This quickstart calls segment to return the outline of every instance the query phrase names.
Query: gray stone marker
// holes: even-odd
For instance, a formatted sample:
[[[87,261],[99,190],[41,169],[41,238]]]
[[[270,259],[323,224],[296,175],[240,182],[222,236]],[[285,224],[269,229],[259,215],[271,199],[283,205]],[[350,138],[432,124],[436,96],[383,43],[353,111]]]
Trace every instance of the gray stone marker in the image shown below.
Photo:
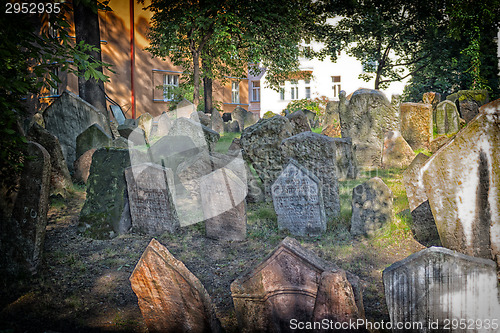
[[[200,333],[207,332],[218,333],[222,331],[209,295],[202,284],[185,266],[182,262],[178,260],[162,245],[156,240],[152,239],[136,266],[130,278],[131,286],[138,299],[139,306],[149,332],[185,332]]]
[[[315,319],[320,320],[324,319],[339,320],[351,319],[355,321],[364,317],[361,288],[357,277],[336,267],[332,264],[323,260],[310,251],[302,247],[295,239],[287,237],[259,264],[235,280],[230,286],[239,328],[243,332],[298,332],[290,326],[290,320],[295,319],[299,322],[310,322]],[[338,307],[332,305],[338,303]]]
[[[254,124],[258,121],[258,117],[254,116],[254,114],[253,113],[248,111],[240,106],[238,106],[231,112],[232,119],[237,121],[239,125],[239,132],[242,132],[245,128],[250,126]]]
[[[351,138],[331,138],[336,145],[336,158],[337,174],[338,180],[356,179],[358,174],[358,165]]]
[[[499,259],[500,251],[500,198],[498,194],[500,190],[500,100],[498,100],[481,107],[480,114],[475,118],[451,140],[432,156],[424,166],[423,181],[440,237],[443,246],[465,254],[490,259]]]
[[[155,119],[157,123],[156,130],[153,135],[153,136],[158,137],[162,137],[168,134],[172,125],[172,120],[168,114],[167,113],[163,113],[159,116],[154,118]]]
[[[286,118],[289,119],[289,120],[293,127],[295,133],[305,132],[307,131],[311,131],[311,129],[307,116],[300,110],[294,112],[287,115]]]
[[[132,226],[137,231],[151,235],[160,235],[165,232],[174,233],[180,226],[174,202],[175,198],[172,194],[174,183],[172,170],[150,163],[135,165],[125,169],[125,178],[126,178]]]
[[[433,136],[433,113],[431,104],[415,103],[401,103],[400,107],[401,119],[401,133],[412,149],[428,149]]]
[[[351,234],[355,236],[374,236],[378,230],[388,223],[392,221],[393,214],[392,209],[393,205],[392,200],[392,193],[385,183],[379,177],[374,177],[366,182],[353,188],[352,203]]]
[[[242,181],[232,170],[225,168],[221,168],[201,178],[200,185],[201,199],[205,221],[206,236],[214,239],[228,241],[243,241],[246,237],[246,224],[247,220],[246,213],[246,203],[245,199],[247,191],[247,184]]]
[[[487,90],[461,90],[457,92],[446,97],[446,99],[454,103],[458,104],[458,110],[461,116],[465,121],[467,123],[473,119],[478,113],[481,106],[485,104],[489,103],[489,94]]]
[[[436,130],[437,134],[450,134],[458,132],[460,128],[459,116],[456,105],[452,101],[446,100],[437,105],[435,111],[434,120],[435,122],[434,126]]]
[[[153,116],[147,112],[142,114],[137,118],[137,126],[144,131],[146,140],[149,142],[153,125]]]
[[[409,144],[408,144],[399,131],[390,131],[386,133],[384,140],[384,146],[382,154],[382,168],[403,168],[407,166],[411,163],[415,156],[415,155]]]
[[[295,160],[318,178],[322,183],[322,192],[326,214],[328,218],[340,215],[340,205],[337,172],[337,155],[336,151],[337,143],[334,139],[323,135],[311,132],[303,132],[283,140],[281,144],[281,152],[283,160],[283,164],[286,164],[290,158]]]
[[[109,135],[111,135],[109,124],[105,116],[96,108],[71,92],[64,91],[58,99],[51,104],[43,113],[43,115],[47,130],[58,138],[69,170],[72,171],[73,164],[76,159],[76,137],[90,126],[95,123],[101,126],[104,131]]]
[[[120,125],[124,124],[126,118],[120,106],[114,105],[110,105],[110,108],[116,121],[118,125]]]
[[[485,325],[488,321],[491,328],[491,323],[500,321],[500,306],[498,300],[496,266],[493,261],[464,255],[445,248],[431,247],[414,254],[405,259],[394,264],[384,270],[383,277],[386,299],[390,317],[393,323],[399,322],[420,325],[407,329],[398,330],[393,328],[393,332],[497,332],[499,328],[484,330]]]
[[[218,110],[217,109],[213,109],[212,111],[211,120],[211,128],[219,134],[224,132],[224,123],[222,118]]]
[[[211,151],[214,151],[216,143],[220,139],[220,135],[216,132],[209,128],[191,119],[183,118],[179,118],[174,121],[171,128],[170,127],[169,135],[174,136],[189,136],[196,146],[201,148],[206,147]]]
[[[311,236],[318,235],[326,231],[326,220],[321,181],[311,172],[294,160],[290,159],[289,163],[271,187],[274,207],[278,218],[278,225],[280,229],[287,229],[294,235],[304,236],[307,235]]]
[[[88,150],[95,148],[108,147],[113,146],[113,141],[112,137],[105,132],[102,127],[97,124],[93,124],[90,126],[77,136],[76,141],[76,152],[75,156],[77,160],[83,153],[84,153]]]
[[[130,213],[127,209],[127,189],[124,174],[124,169],[130,166],[130,162],[129,151],[125,149],[107,148],[100,148],[94,152],[90,169],[90,174],[87,180],[87,195],[85,203],[80,213],[78,228],[80,232],[89,237],[97,239],[109,239],[121,234],[127,233],[130,227]]]
[[[186,160],[198,154],[202,149],[196,145],[189,136],[181,135],[168,135],[162,137],[152,145],[149,150],[153,162],[157,164],[162,165],[173,170],[177,170],[177,167]]]
[[[87,151],[82,155],[75,161],[73,166],[74,170],[73,177],[77,182],[86,184],[90,173],[90,169],[94,152],[98,149],[94,148]]]

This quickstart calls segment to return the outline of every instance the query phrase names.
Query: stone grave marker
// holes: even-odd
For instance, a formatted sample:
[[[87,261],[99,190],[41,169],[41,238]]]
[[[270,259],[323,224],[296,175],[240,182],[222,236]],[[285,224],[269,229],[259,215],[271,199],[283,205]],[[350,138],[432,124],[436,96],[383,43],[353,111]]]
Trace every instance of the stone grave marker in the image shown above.
[[[316,176],[322,183],[322,192],[326,214],[327,218],[334,216],[338,216],[340,212],[340,205],[337,172],[337,151],[336,153],[337,142],[335,139],[309,131],[300,133],[283,140],[281,144],[281,153],[284,166],[291,157]]]
[[[458,110],[460,115],[465,121],[467,123],[473,119],[478,113],[481,106],[485,104],[489,103],[489,94],[487,90],[461,90],[457,92],[446,97],[446,99],[458,105]]]
[[[205,222],[206,236],[217,240],[232,241],[243,241],[246,237],[246,203],[245,199],[247,192],[247,184],[244,182],[230,169],[223,167],[201,178],[200,183],[201,200]]]
[[[225,122],[223,125],[225,134],[226,133],[238,133],[240,132],[239,127],[240,129],[238,121],[234,120],[229,120],[231,121]]]
[[[174,233],[180,225],[175,207],[175,192],[173,196],[174,183],[172,170],[150,163],[142,163],[144,164],[134,165],[124,170],[127,184],[130,211],[132,223],[132,227],[136,230],[149,235],[160,235],[165,232]]]
[[[405,187],[411,213],[412,219],[411,229],[416,240],[427,246],[432,245],[436,245],[440,246],[441,244],[433,215],[429,203],[423,181],[423,172],[422,167],[427,161],[429,157],[423,153],[419,153],[408,167],[403,173],[403,182]]]
[[[212,108],[211,123],[211,128],[219,134],[224,132],[224,123],[222,118],[218,110],[214,108],[213,110]]]
[[[177,104],[176,109],[172,112],[174,116],[173,118],[175,119],[184,118],[189,118],[192,113],[196,111],[195,108],[194,104],[191,103],[191,102],[184,98],[182,101]]]
[[[459,115],[455,104],[449,100],[445,100],[437,105],[435,110],[435,114],[434,118],[435,124],[434,126],[436,130],[437,134],[450,134],[458,132],[460,128]]]
[[[207,332],[218,333],[222,330],[210,297],[203,285],[186,267],[183,263],[175,258],[167,249],[156,240],[152,239],[136,266],[130,278],[131,286],[138,299],[139,306],[149,332],[183,332],[202,333]]]
[[[201,111],[196,111],[198,112],[194,112],[190,115],[190,119],[191,119],[202,124],[202,125],[208,127],[206,128],[211,128],[211,118],[210,114],[206,114],[205,112]]]
[[[336,145],[336,156],[337,176],[339,181],[349,179],[356,179],[358,174],[358,166],[354,149],[351,138],[331,138]]]
[[[409,145],[406,141],[402,136],[399,131],[390,131],[386,133],[384,140],[384,146],[382,154],[382,168],[403,168],[407,166],[411,163],[415,156],[415,154]]]
[[[391,321],[396,322],[415,324],[421,323],[420,327],[413,327],[413,332],[474,332],[497,331],[497,329],[489,330],[483,330],[486,321],[491,323],[500,321],[500,307],[498,299],[496,265],[493,261],[464,255],[445,248],[431,247],[415,253],[403,260],[395,263],[383,271],[383,278],[387,305]],[[404,329],[398,330],[393,328],[393,332],[409,332]]]
[[[273,200],[274,208],[277,214],[279,228],[289,230],[293,235],[306,236],[306,235],[313,236],[318,235],[326,231],[326,218],[323,200],[322,185],[321,181],[311,172],[294,160],[290,159],[288,164],[272,186],[271,189]]]
[[[500,189],[500,106],[498,101],[483,105],[479,114],[462,130],[430,158],[423,168],[423,181],[442,244],[446,247],[468,255],[490,259],[498,258],[500,254],[500,202],[498,193]]]
[[[432,115],[433,117],[432,105],[420,103],[401,103],[400,107],[401,119],[401,133],[403,137],[413,149],[428,149],[433,136],[433,130]]]
[[[289,120],[292,125],[294,129],[294,133],[298,133],[302,132],[311,131],[311,126],[310,128],[309,122],[305,114],[300,110],[294,112],[287,115],[286,118],[289,119]]]
[[[124,124],[126,118],[120,106],[116,105],[110,105],[110,108],[116,121],[118,125],[120,125]]]
[[[372,236],[385,225],[391,222],[393,217],[392,206],[392,193],[382,179],[375,177],[362,184],[357,186],[353,189],[352,202],[351,233],[354,236]]]
[[[146,140],[149,142],[153,125],[153,117],[148,112],[141,114],[137,119],[137,126],[144,131]]]
[[[214,151],[216,144],[220,137],[219,133],[218,133],[207,127],[191,119],[185,118],[177,118],[173,123],[171,129],[170,127],[169,135],[174,136],[189,136],[196,146],[201,148],[206,147],[211,151]]]
[[[77,159],[84,153],[88,150],[95,148],[108,147],[113,146],[113,140],[111,136],[106,133],[98,124],[93,124],[84,131],[77,136],[76,141],[76,155],[75,155]]]
[[[258,121],[258,117],[255,117],[253,113],[248,111],[240,106],[238,106],[231,112],[232,119],[237,121],[239,125],[239,132],[242,132],[245,128],[250,126],[254,124]]]
[[[162,137],[168,134],[170,129],[172,125],[172,121],[167,113],[164,112],[159,116],[155,118],[157,122],[156,130],[154,134],[154,136],[158,137]]]
[[[98,149],[94,148],[87,151],[83,154],[75,161],[73,166],[74,170],[73,178],[78,182],[86,184],[90,173],[90,169],[94,152]]]
[[[231,285],[231,292],[239,325],[239,329],[243,332],[297,332],[290,326],[290,320],[295,319],[299,322],[311,322],[314,318],[321,319],[335,318],[339,319],[350,318],[354,320],[364,318],[361,289],[358,278],[351,274],[343,271],[318,257],[312,252],[302,247],[295,239],[287,237],[259,264],[235,280]],[[340,277],[340,281],[336,282],[336,276]],[[337,307],[332,304],[342,305]]]

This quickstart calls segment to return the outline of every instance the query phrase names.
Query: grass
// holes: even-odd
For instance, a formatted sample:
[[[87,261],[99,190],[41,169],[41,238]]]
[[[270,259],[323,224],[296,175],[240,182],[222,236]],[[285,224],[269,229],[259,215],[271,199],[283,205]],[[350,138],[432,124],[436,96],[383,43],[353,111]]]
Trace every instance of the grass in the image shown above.
[[[227,153],[228,149],[232,142],[235,138],[239,138],[241,135],[241,133],[222,133],[220,139],[216,144],[215,151],[219,153]]]

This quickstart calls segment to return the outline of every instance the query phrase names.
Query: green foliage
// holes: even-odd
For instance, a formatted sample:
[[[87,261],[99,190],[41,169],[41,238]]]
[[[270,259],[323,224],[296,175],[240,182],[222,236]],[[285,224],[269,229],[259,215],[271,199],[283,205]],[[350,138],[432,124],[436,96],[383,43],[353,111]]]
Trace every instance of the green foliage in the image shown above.
[[[296,112],[294,111],[302,110],[306,109],[316,113],[316,118],[321,118],[325,114],[326,106],[329,100],[326,96],[320,96],[322,97],[317,97],[313,99],[306,99],[296,100],[289,102],[286,108],[291,113]]]

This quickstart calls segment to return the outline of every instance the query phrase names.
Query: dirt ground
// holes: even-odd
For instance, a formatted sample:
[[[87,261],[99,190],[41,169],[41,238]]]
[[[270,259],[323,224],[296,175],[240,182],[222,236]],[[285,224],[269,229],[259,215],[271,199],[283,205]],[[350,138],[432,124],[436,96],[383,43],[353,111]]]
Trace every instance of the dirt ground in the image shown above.
[[[104,241],[82,237],[77,230],[78,214],[84,202],[86,193],[77,191],[66,200],[53,202],[50,210],[45,245],[43,265],[36,276],[16,281],[6,288],[2,288],[0,296],[0,332],[147,332],[146,327],[128,279],[151,238],[133,233]],[[277,229],[274,213],[268,204],[249,204],[248,209],[248,238],[242,242],[220,243],[205,237],[203,224],[182,228],[179,234],[172,235],[166,234],[157,238],[177,259],[182,260],[191,272],[199,278],[211,296],[222,324],[227,332],[238,332],[230,290],[230,283],[248,269],[257,265],[288,234]],[[332,230],[330,225],[327,234],[318,238],[297,238],[302,245],[312,250],[319,256],[359,276],[364,282],[364,305],[367,319],[377,321],[389,319],[383,293],[382,270],[391,264],[424,247],[407,235],[396,235],[389,241],[352,240],[347,230],[340,228]]]

